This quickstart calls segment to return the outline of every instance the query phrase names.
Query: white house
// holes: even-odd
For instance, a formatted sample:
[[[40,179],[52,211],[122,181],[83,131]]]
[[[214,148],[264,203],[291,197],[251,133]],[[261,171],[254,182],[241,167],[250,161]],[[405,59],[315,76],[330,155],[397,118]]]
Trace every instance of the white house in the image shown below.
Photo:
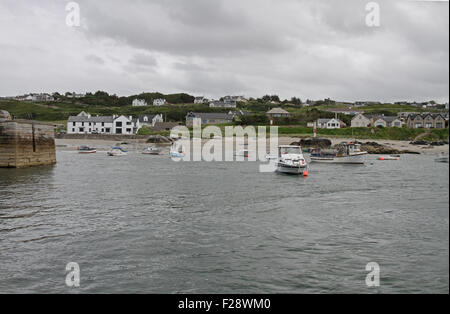
[[[340,120],[336,119],[332,118],[334,119],[318,119],[317,122],[317,127],[319,128],[334,129],[339,128],[341,127],[341,123]]]
[[[153,106],[162,106],[168,103],[166,101],[165,99],[154,99],[153,102]]]
[[[67,123],[67,134],[135,134],[140,127],[138,120],[130,116],[129,117],[121,116],[92,116],[88,113],[82,112],[76,116],[70,116]]]
[[[135,107],[139,107],[146,106],[148,105],[146,101],[143,99],[134,99],[132,103],[132,106]]]
[[[197,96],[199,97],[195,97],[194,102],[194,104],[204,104],[209,102],[209,100],[203,96]]]
[[[151,115],[139,115],[138,119],[139,125],[140,127],[144,125],[150,127],[154,127],[156,123],[159,123],[164,122],[162,114],[155,114]]]
[[[234,101],[227,102],[221,101],[211,101],[209,105],[210,108],[236,108],[237,106],[236,102]]]
[[[367,127],[369,126],[371,122],[370,119],[363,115],[364,114],[359,113],[352,118],[351,123],[351,127]]]

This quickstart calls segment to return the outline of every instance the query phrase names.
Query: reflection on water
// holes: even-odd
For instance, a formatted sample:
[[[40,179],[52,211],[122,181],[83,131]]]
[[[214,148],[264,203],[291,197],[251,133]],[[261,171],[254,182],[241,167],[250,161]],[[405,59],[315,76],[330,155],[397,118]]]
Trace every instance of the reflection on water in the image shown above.
[[[177,163],[164,156],[147,156],[132,152],[124,158],[110,158],[104,153],[82,156],[72,152],[59,152],[57,166],[22,169],[0,169],[0,292],[74,292],[65,286],[65,265],[69,262],[79,262],[82,274],[80,291],[93,293],[112,292],[194,293],[321,292],[393,293],[410,292],[448,292],[449,211],[448,206],[448,164],[437,164],[428,156],[402,156],[401,161],[379,162],[373,157],[365,166],[331,165],[311,165],[310,178],[258,173],[258,162],[211,163],[199,162]],[[365,287],[365,264],[373,261],[381,264],[381,287],[374,289]]]

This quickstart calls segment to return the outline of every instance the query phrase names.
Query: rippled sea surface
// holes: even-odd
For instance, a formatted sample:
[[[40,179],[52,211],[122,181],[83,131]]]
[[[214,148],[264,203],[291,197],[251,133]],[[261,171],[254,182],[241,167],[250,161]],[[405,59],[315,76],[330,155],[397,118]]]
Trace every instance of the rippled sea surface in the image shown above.
[[[377,161],[373,155],[365,166],[312,164],[309,178],[258,172],[258,162],[173,162],[166,156],[147,156],[136,153],[117,158],[107,157],[104,152],[83,156],[70,152],[57,152],[57,166],[23,169],[0,169],[0,293],[332,293],[449,293],[449,164],[436,163],[433,156],[402,156],[400,161]],[[69,288],[65,286],[66,266],[68,262],[77,262],[81,269],[81,287]],[[381,269],[380,288],[368,288],[365,283],[367,272],[365,268],[368,262],[377,262]]]

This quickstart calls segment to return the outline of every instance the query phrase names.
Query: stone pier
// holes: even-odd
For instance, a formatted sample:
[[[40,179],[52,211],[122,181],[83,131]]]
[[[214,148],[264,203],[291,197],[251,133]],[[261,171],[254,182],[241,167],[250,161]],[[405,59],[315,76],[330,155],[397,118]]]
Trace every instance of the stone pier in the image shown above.
[[[54,133],[54,129],[53,125],[44,123],[25,120],[12,120],[10,115],[5,111],[0,110],[0,167],[17,168],[52,164],[56,163],[56,155]]]

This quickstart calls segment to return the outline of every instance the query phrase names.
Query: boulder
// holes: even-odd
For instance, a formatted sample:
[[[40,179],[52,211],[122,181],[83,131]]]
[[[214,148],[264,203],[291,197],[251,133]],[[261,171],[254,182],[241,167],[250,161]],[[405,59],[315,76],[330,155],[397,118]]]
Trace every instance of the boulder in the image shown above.
[[[327,148],[331,147],[332,143],[331,140],[322,138],[308,138],[306,139],[302,139],[298,142],[294,142],[290,144],[293,145],[299,145],[303,147],[310,147],[323,148]]]

